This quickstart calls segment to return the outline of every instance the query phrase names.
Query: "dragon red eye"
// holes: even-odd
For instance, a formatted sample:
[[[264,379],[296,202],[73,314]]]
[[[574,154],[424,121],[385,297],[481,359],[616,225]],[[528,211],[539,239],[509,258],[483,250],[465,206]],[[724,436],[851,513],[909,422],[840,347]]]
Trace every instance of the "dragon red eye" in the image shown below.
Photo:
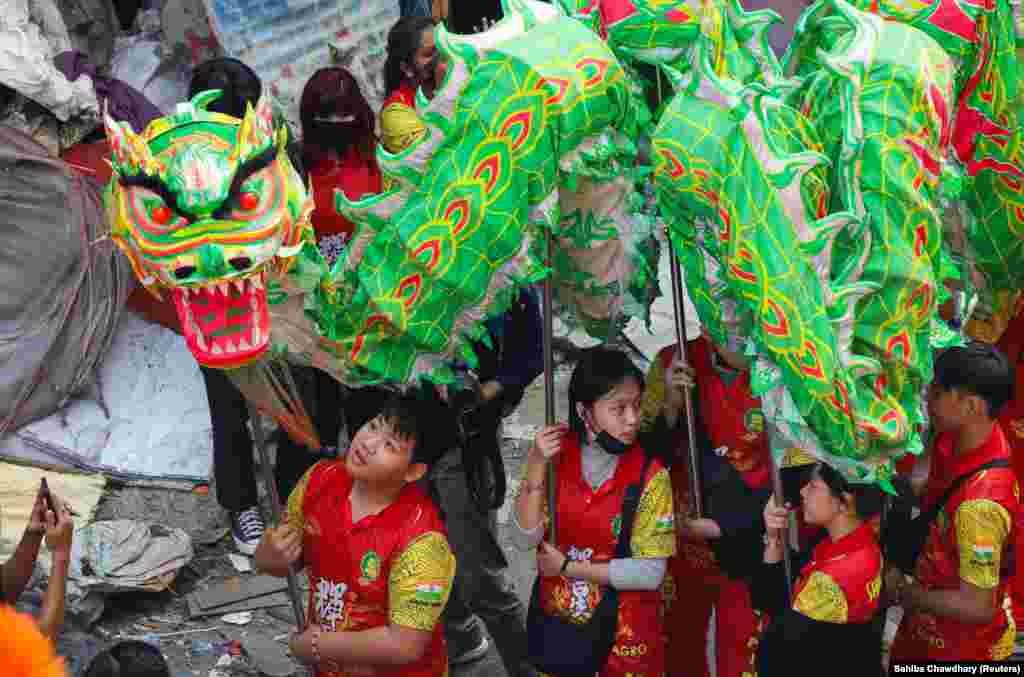
[[[251,192],[241,193],[240,200],[240,206],[246,210],[251,210],[257,207],[259,203],[259,198],[257,194]]]
[[[166,225],[170,222],[172,215],[171,211],[167,206],[161,205],[154,208],[152,214],[153,220],[162,225]]]

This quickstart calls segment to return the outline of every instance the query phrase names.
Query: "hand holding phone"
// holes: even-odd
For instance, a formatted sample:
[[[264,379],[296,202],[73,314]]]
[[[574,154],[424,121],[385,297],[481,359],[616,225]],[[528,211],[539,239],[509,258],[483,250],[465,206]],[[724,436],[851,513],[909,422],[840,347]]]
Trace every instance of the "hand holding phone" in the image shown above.
[[[53,512],[56,517],[57,511],[54,506],[54,502],[46,479],[45,477],[41,479],[40,495],[42,495],[47,511]],[[72,516],[77,518],[78,514],[73,510],[68,503],[64,502],[62,507]]]
[[[47,511],[56,513],[46,478],[41,478],[40,494],[43,500]]]

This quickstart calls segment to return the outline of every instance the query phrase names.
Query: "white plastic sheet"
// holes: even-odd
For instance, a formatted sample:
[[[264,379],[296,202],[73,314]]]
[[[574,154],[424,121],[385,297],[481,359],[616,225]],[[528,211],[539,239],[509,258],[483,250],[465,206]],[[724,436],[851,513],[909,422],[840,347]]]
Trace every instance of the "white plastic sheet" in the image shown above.
[[[212,439],[208,404],[198,366],[179,335],[125,311],[100,375],[104,400],[111,414],[109,421],[96,400],[79,398],[62,411],[22,428],[0,445],[0,455],[54,462],[103,471],[113,475],[137,477],[205,480],[209,476],[212,460]]]
[[[78,114],[98,116],[99,109],[91,80],[86,75],[70,83],[53,64],[52,57],[71,48],[71,43],[61,15],[52,0],[0,0],[0,82],[45,107],[63,122]]]
[[[144,94],[151,103],[166,114],[172,113],[177,103],[184,101],[187,97],[190,72],[180,57],[165,55],[163,51],[163,44],[158,34],[150,33],[140,33],[118,38],[111,61],[111,73],[114,78],[125,82]]]

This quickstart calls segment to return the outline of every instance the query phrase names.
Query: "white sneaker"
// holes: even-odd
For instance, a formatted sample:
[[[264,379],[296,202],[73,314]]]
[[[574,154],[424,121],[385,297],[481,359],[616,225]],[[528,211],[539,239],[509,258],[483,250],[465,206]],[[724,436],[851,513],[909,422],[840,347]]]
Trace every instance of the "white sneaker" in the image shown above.
[[[262,516],[257,505],[232,515],[231,519],[232,525],[232,536],[237,549],[243,554],[253,556],[257,547],[264,533],[265,527]]]

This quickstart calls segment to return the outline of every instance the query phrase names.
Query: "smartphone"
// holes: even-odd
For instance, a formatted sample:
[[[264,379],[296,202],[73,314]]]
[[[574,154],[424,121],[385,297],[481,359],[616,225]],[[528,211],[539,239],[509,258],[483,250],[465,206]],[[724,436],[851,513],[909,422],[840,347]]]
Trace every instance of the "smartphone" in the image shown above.
[[[41,480],[41,491],[47,510],[54,512],[56,517],[56,511],[54,507],[47,481],[44,477]],[[69,505],[65,504],[65,508],[69,515],[76,518],[79,514],[73,510]]]
[[[813,463],[807,465],[781,469],[780,474],[782,480],[784,500],[796,508],[802,504],[801,490],[806,483],[810,481],[811,475],[815,466]]]
[[[41,478],[41,488],[40,490],[47,510],[53,512],[56,516],[56,510],[55,510],[46,478]]]

